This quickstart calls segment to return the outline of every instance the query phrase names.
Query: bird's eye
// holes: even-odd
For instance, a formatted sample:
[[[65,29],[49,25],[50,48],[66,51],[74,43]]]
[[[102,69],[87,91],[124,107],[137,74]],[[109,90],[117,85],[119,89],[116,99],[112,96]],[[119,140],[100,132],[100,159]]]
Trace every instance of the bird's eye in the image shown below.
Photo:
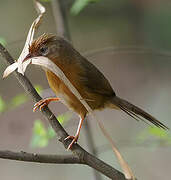
[[[48,54],[49,50],[47,46],[44,46],[39,49],[40,54],[45,56],[46,55]]]

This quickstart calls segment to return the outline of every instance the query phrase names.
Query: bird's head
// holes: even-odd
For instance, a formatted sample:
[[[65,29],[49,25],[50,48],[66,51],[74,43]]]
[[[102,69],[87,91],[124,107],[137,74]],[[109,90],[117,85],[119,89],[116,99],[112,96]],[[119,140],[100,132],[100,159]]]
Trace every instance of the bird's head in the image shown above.
[[[43,34],[33,41],[27,50],[28,54],[25,53],[24,49],[17,62],[14,63],[7,67],[4,73],[3,77],[6,77],[12,72],[18,68],[18,72],[24,75],[24,73],[26,69],[29,64],[36,64],[42,66],[43,66],[48,69],[50,65],[55,64],[63,64],[67,63],[71,64],[80,59],[80,55],[72,46],[72,45],[63,38],[55,35],[49,34]]]
[[[49,34],[43,34],[33,41],[29,48],[29,52],[27,56],[24,59],[25,62],[26,60],[34,57],[38,57],[42,56],[46,57],[50,59],[58,58],[63,51],[65,46],[66,41],[62,38],[55,35]]]

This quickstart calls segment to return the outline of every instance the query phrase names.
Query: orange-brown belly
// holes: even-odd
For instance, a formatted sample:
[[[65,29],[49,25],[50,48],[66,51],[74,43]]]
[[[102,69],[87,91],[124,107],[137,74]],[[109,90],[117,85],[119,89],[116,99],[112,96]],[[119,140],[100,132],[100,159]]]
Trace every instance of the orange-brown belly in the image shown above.
[[[46,75],[48,80],[48,82],[50,86],[62,103],[66,105],[66,106],[74,111],[80,115],[86,115],[87,111],[83,105],[81,103],[70,90],[66,86],[56,75],[49,71],[46,71]]]

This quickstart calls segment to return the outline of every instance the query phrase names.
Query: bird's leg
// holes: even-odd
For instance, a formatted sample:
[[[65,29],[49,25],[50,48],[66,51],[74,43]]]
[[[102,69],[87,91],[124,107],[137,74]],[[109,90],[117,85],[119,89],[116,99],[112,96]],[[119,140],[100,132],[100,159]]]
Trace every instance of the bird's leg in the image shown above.
[[[43,99],[38,102],[34,104],[33,112],[34,112],[38,109],[41,111],[43,107],[48,105],[51,101],[59,101],[59,98],[55,97],[57,98],[47,98]]]
[[[85,118],[85,116],[80,116],[79,124],[76,132],[75,136],[69,136],[64,139],[65,140],[69,139],[73,139],[69,146],[68,146],[67,150],[71,149],[72,145],[77,142],[77,141],[79,137],[80,132],[83,122]]]

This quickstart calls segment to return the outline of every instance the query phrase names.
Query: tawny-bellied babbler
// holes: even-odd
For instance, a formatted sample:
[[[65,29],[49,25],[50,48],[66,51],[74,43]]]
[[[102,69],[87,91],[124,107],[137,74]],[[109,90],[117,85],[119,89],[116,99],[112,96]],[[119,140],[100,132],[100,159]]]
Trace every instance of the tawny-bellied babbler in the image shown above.
[[[48,34],[44,34],[35,40],[34,40],[29,49],[29,53],[24,60],[26,60],[32,57],[43,56],[47,57],[52,61],[63,71],[66,76],[78,91],[91,108],[93,110],[100,110],[106,108],[111,108],[121,110],[123,111],[132,117],[137,119],[144,120],[140,118],[146,119],[156,126],[164,129],[168,129],[168,127],[140,108],[117,96],[108,81],[100,71],[91,63],[77,51],[73,47],[71,44],[62,38],[54,35]],[[47,98],[42,100],[35,104],[34,111],[40,107],[40,111],[44,106],[49,104],[51,101],[55,101],[60,100],[80,116],[80,120],[77,131],[75,136],[70,136],[65,139],[71,138],[73,139],[71,143],[68,148],[70,148],[78,139],[83,121],[87,113],[88,113],[86,109],[76,97],[60,79],[53,73],[51,71],[45,70],[48,81],[50,86],[55,93],[58,98]]]

